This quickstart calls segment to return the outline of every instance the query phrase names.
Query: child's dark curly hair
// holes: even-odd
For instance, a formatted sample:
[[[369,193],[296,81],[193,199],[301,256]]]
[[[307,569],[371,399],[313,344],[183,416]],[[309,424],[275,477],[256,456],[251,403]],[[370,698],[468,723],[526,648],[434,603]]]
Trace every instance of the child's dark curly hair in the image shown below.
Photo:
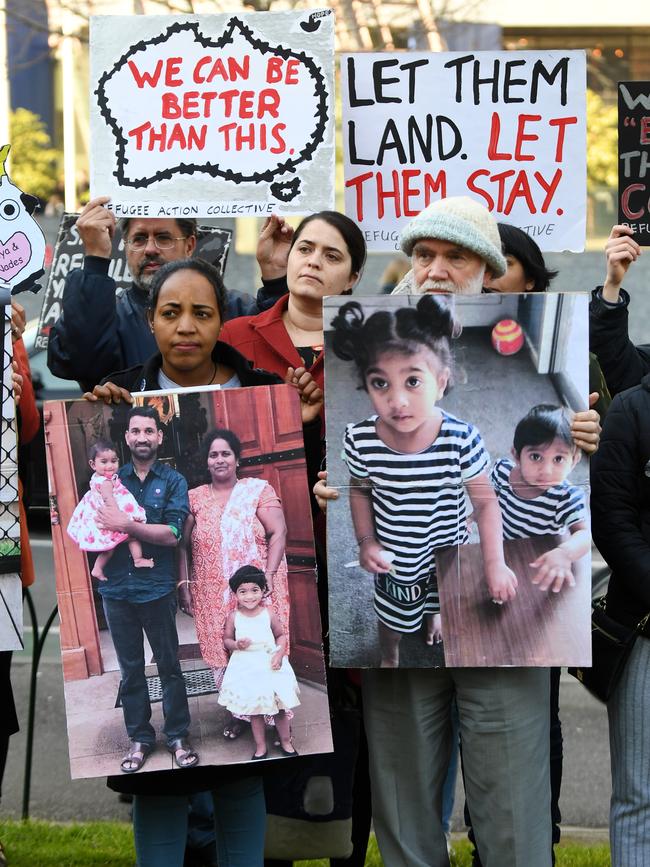
[[[572,414],[565,407],[546,404],[542,404],[532,407],[528,412],[518,423],[515,429],[513,441],[513,447],[518,458],[524,446],[533,447],[549,444],[557,438],[573,451],[577,448],[573,439],[571,431]]]
[[[379,356],[390,352],[406,355],[416,354],[424,346],[430,349],[438,358],[442,366],[450,370],[449,388],[453,363],[450,340],[460,335],[461,327],[454,317],[452,308],[444,297],[425,293],[414,307],[401,307],[394,311],[376,311],[366,319],[362,305],[354,301],[343,304],[332,322],[333,333],[332,346],[334,353],[341,359],[354,361],[364,389],[366,372]]]
[[[267,584],[264,572],[258,568],[251,565],[246,565],[241,567],[233,574],[229,580],[229,587],[234,594],[240,586],[245,583],[253,583],[260,587],[263,591],[267,591]]]

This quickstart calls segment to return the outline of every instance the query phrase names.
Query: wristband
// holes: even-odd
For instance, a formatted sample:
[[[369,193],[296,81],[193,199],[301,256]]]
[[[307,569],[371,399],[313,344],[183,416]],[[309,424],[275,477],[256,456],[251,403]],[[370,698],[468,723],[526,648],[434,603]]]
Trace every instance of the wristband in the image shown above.
[[[619,298],[615,303],[604,299],[603,294],[604,285],[597,288],[597,294],[596,296],[601,303],[611,310],[628,306],[627,305],[627,300],[623,294],[624,291],[622,285],[619,289]]]
[[[357,543],[359,546],[364,542],[368,540],[373,539],[375,538],[374,534],[366,534],[368,535],[363,535],[361,538],[357,539]]]

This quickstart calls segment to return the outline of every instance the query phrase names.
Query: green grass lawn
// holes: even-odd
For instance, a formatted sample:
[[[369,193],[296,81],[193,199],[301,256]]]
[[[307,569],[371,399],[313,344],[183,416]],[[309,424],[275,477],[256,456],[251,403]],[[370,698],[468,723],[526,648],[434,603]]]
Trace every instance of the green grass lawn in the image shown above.
[[[10,867],[94,867],[132,867],[135,863],[131,826],[125,823],[100,822],[79,824],[63,824],[35,821],[24,823],[16,821],[0,822],[0,839],[5,847]],[[609,849],[606,845],[594,846],[580,845],[567,841],[557,848],[557,867],[610,867]],[[470,847],[466,840],[462,840],[454,843],[455,854],[452,858],[452,867],[470,867]],[[373,837],[366,862],[366,867],[384,867]],[[329,861],[296,862],[302,867],[328,867]]]

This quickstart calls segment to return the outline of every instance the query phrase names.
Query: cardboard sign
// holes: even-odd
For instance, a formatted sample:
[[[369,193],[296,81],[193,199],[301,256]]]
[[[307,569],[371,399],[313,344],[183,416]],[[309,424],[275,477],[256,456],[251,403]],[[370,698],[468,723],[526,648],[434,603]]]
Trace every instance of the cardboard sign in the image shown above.
[[[643,246],[650,246],[650,186],[647,179],[650,169],[650,81],[631,81],[618,83],[618,140],[619,176],[619,211],[618,222],[630,226],[634,232],[633,239]]]
[[[153,732],[162,730],[165,712],[185,722],[202,766],[250,762],[255,746],[248,726],[236,741],[223,736],[228,711],[251,717],[265,715],[273,723],[281,709],[293,711],[291,725],[295,748],[301,754],[332,751],[316,581],[314,548],[299,402],[292,388],[282,385],[222,390],[214,387],[133,395],[138,411],[80,400],[47,402],[45,416],[51,495],[54,510],[53,533],[71,773],[73,778],[117,774],[130,742],[126,727],[136,720],[146,734],[151,704]],[[245,605],[230,588],[229,579],[243,567],[253,567],[270,594],[258,593],[258,606]],[[171,768],[170,756],[161,744],[141,772]],[[167,537],[161,546],[137,534],[137,527],[146,525]],[[143,622],[147,636],[145,659],[133,662],[130,646],[143,640]],[[283,759],[284,754],[268,735],[268,758]],[[146,680],[149,699],[135,696],[132,684]],[[230,623],[237,638],[252,639],[238,648],[228,644]],[[102,511],[109,502],[114,522],[129,524],[126,534]],[[144,486],[133,471],[148,466]],[[143,614],[136,624],[131,617],[136,609]],[[133,437],[147,437],[146,449]]]
[[[342,55],[343,132],[346,213],[361,225],[370,250],[397,250],[400,229],[432,201],[449,196],[470,195],[489,208],[499,221],[504,220],[528,232],[544,251],[583,250],[585,237],[586,211],[585,55],[583,51],[515,52],[357,54]]]
[[[62,314],[62,301],[66,278],[69,272],[83,266],[84,249],[76,227],[77,214],[64,213],[60,223],[47,285],[44,293],[35,345],[39,349],[47,349],[50,329]],[[199,226],[197,232],[197,243],[195,255],[218,267],[224,275],[233,232],[229,229],[204,226]],[[131,276],[127,265],[124,244],[120,233],[116,233],[113,239],[109,276],[115,281],[117,293],[125,290],[131,286]]]
[[[41,287],[35,283],[44,272],[45,238],[41,228],[32,215],[38,202],[36,198],[20,190],[11,180],[5,170],[5,163],[10,150],[10,145],[6,145],[0,149],[0,305],[9,304],[9,294],[16,294],[25,290],[38,291]]]
[[[398,661],[401,667],[550,666],[590,663],[590,542],[588,507],[588,462],[570,438],[571,412],[588,408],[588,299],[584,293],[532,293],[470,296],[392,296],[324,299],[328,484],[340,489],[340,497],[328,503],[328,557],[331,665],[373,667]],[[551,564],[565,556],[557,547],[570,536],[572,555],[564,560],[561,586],[550,580]],[[401,354],[394,324],[397,315],[405,349]],[[430,335],[429,345],[419,344],[414,334]],[[514,593],[503,599],[514,579]],[[554,470],[548,473],[549,452]]]
[[[111,206],[119,216],[166,217],[265,216],[274,212],[303,213],[332,207],[334,158],[333,82],[334,20],[330,9],[313,11],[199,16],[104,16],[91,19],[91,195],[111,195]]]

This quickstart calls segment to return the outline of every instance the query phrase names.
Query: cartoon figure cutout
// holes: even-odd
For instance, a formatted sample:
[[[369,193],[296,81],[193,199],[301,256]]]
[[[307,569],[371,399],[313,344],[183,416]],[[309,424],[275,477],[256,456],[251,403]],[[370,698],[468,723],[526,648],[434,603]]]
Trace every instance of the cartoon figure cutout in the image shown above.
[[[36,198],[21,191],[11,180],[5,170],[5,164],[10,148],[8,144],[0,148],[0,304],[9,304],[10,296],[26,290],[38,291],[40,287],[35,283],[44,273],[45,240],[42,230],[32,215],[38,202]]]

